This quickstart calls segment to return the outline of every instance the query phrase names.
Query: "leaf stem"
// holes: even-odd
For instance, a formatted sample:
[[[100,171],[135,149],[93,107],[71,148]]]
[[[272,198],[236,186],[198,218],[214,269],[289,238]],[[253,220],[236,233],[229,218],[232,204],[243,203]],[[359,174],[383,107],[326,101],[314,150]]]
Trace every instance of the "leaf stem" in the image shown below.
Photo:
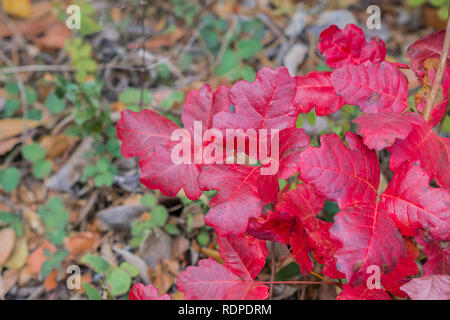
[[[428,121],[429,118],[439,91],[439,87],[441,83],[447,62],[448,52],[450,48],[450,6],[449,8],[449,17],[448,17],[444,43],[443,48],[441,53],[440,62],[435,79],[434,80],[431,92],[426,105],[424,113],[425,120]]]

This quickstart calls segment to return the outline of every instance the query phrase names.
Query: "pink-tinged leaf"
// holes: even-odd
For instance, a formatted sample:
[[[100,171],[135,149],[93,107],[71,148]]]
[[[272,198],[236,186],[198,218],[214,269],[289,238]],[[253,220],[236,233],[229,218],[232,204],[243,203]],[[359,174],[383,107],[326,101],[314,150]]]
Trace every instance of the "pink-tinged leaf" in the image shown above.
[[[190,266],[183,272],[179,275],[177,282],[178,289],[183,293],[186,300],[250,300],[262,300],[267,298],[268,294],[268,287],[262,284],[252,281],[243,281],[229,269],[211,258],[209,259],[200,260],[198,266]]]
[[[325,57],[325,62],[332,68],[338,68],[349,64],[358,65],[366,61],[370,61],[373,63],[378,63],[384,61],[386,54],[386,48],[384,42],[378,37],[373,37],[368,44],[362,29],[352,24],[347,26],[343,29],[339,29],[336,25],[333,25],[323,31],[320,35],[318,47],[318,51]]]
[[[152,189],[158,189],[167,196],[172,197],[176,196],[179,190],[183,188],[187,197],[192,200],[198,199],[201,195],[202,191],[199,187],[197,180],[199,176],[200,170],[199,166],[194,164],[175,164],[171,156],[171,148],[159,145],[155,147],[155,152],[146,158],[141,158],[139,162],[142,173],[140,179],[145,186]]]
[[[251,280],[255,279],[265,265],[265,260],[268,254],[266,242],[244,235],[239,235],[241,236],[218,237],[217,241],[219,248],[219,253],[223,260],[226,267],[231,270],[243,280]]]
[[[171,300],[171,296],[168,294],[164,294],[160,296],[159,297],[158,290],[150,284],[146,286],[140,283],[134,285],[131,289],[129,293],[129,300]]]
[[[263,202],[259,194],[257,186],[257,182],[259,175],[259,167],[253,167],[241,165],[212,165],[203,167],[203,168],[198,180],[200,187],[206,189],[213,189],[218,191],[217,195],[210,201],[210,209],[205,218],[205,223],[213,227],[220,236],[237,235],[244,233],[247,229],[248,223],[248,219],[252,217],[257,218],[261,215],[263,207]]]
[[[401,287],[401,291],[402,290],[407,293],[409,297],[413,300],[450,300],[450,275],[431,275],[427,276],[413,279]]]
[[[420,124],[422,121],[419,115],[412,113],[397,113],[387,112],[385,113],[379,113],[365,114],[356,118],[353,122],[358,124],[357,133],[363,136],[363,141],[365,145],[371,149],[374,149],[378,151],[390,146],[394,143],[396,139],[404,139],[408,136],[412,129],[412,124]]]
[[[348,284],[344,284],[342,287],[342,292],[337,296],[336,300],[392,300],[388,293],[382,289],[370,289],[362,285],[360,286],[354,287]]]
[[[360,106],[361,110],[366,113],[393,112],[399,113],[408,107],[408,84],[405,76],[393,65],[387,62],[383,62],[377,66],[369,62],[361,65],[347,65],[340,68],[333,72],[331,76],[331,82],[337,94],[342,97],[346,104],[351,104]]]
[[[430,239],[430,237],[422,233],[415,239],[417,243],[423,246],[423,252],[427,255],[427,259],[423,267],[424,272],[424,276],[436,274],[445,274],[450,275],[450,246],[441,241]]]
[[[433,188],[429,186],[429,177],[425,171],[419,167],[419,163],[410,163],[406,162],[396,170],[386,190],[381,197],[381,204],[389,214],[403,234],[407,236],[416,236],[419,229],[425,229],[433,238],[450,242],[450,192],[444,189],[438,188]]]
[[[330,81],[331,72],[312,72],[305,75],[296,77],[297,88],[294,103],[299,113],[309,113],[314,108],[317,115],[320,116],[325,116],[335,112],[341,108],[344,104],[343,99],[337,95]]]
[[[187,96],[182,117],[182,121],[185,127],[190,130],[192,137],[193,135],[194,121],[202,121],[202,135],[206,129],[211,129],[214,115],[222,111],[227,111],[230,105],[230,101],[228,96],[229,88],[225,86],[221,86],[214,92],[208,84],[204,84],[198,91],[191,90]]]
[[[341,242],[342,246],[337,251],[335,255],[337,262],[337,269],[346,275],[346,277],[352,285],[358,285],[368,278],[368,268],[372,265],[376,265],[384,272],[389,273],[395,268],[400,258],[407,256],[404,242],[393,221],[378,203],[371,204],[358,204],[354,206],[345,208],[334,216],[335,224],[330,228],[331,237]]]
[[[407,251],[407,254],[405,258],[400,258],[397,265],[393,271],[387,274],[382,274],[381,282],[384,288],[392,294],[396,296],[404,298],[407,295],[399,288],[404,284],[409,281],[408,277],[413,276],[418,274],[419,269],[415,261],[419,255],[418,250],[414,243],[409,239],[405,238],[405,242]]]
[[[322,135],[320,140],[321,142],[321,147],[309,147],[300,154],[299,166],[300,170],[300,179],[315,186],[318,193],[329,199],[337,201],[340,209],[358,202],[374,202],[376,198],[380,175],[380,171],[376,153],[370,150],[362,143],[362,139],[356,135],[350,132],[346,134],[346,140],[350,147],[350,151],[343,143],[336,134],[326,135]]]
[[[263,68],[257,73],[255,81],[252,83],[245,81],[239,81],[233,85],[229,92],[230,99],[235,108],[235,112],[222,111],[215,115],[213,121],[213,127],[220,129],[229,129],[233,128],[238,129],[280,129],[280,130],[294,126],[296,119],[296,111],[293,105],[296,83],[295,78],[290,77],[288,70],[283,66],[275,70],[268,68]]]
[[[142,157],[147,157],[152,153],[157,145],[167,145],[171,143],[171,136],[173,131],[179,128],[175,123],[151,110],[144,110],[140,113],[134,112],[129,110],[125,110],[121,112],[121,117],[117,124],[117,136],[122,141],[121,152],[123,156],[128,158],[137,156]]]
[[[420,78],[424,77],[426,71],[424,65],[424,63],[427,59],[432,58],[440,59],[441,54],[443,46],[445,34],[445,30],[441,30],[433,33],[424,38],[418,40],[411,45],[409,47],[405,56],[410,59],[411,63],[411,68],[417,73]],[[450,65],[450,53],[447,59],[447,65]]]
[[[445,188],[450,188],[450,157],[446,146],[445,139],[441,138],[430,128],[428,124],[423,121],[420,125],[414,124],[411,132],[405,140],[398,140],[390,147],[387,150],[391,152],[390,163],[391,170],[395,172],[403,162],[408,161],[414,162],[419,161],[422,168],[430,175],[430,179],[436,178],[439,185]]]
[[[293,175],[299,171],[298,162],[298,157],[300,153],[304,147],[308,146],[310,141],[308,135],[306,135],[304,129],[293,128],[290,128],[280,131],[279,141],[280,143],[279,149],[279,169],[277,175],[278,178],[282,179],[286,179]],[[273,161],[277,161],[278,159],[274,158]]]
[[[297,226],[295,217],[294,217],[287,213],[272,211],[268,210],[267,215],[265,216],[261,216],[257,219],[250,217],[248,226],[247,233],[254,237],[258,239],[271,241],[283,243],[288,243],[290,239],[291,234],[295,232]]]

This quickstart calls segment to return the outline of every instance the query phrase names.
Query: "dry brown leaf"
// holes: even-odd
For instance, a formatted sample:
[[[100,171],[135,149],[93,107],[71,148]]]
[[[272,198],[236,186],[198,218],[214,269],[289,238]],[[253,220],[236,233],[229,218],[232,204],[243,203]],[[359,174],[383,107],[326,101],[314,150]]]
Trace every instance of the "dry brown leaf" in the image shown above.
[[[12,229],[6,228],[8,229],[1,229],[0,232],[0,266],[7,261],[13,251],[16,239],[15,233],[13,229]]]
[[[163,34],[152,37],[147,41],[145,43],[145,47],[149,50],[159,49],[160,47],[169,46],[173,45],[174,44],[178,41],[184,36],[185,32],[183,29],[179,28],[169,34]]]
[[[17,138],[11,138],[1,141],[0,142],[0,155],[2,155],[7,152],[8,152],[17,144],[21,142],[21,138],[19,137]]]
[[[43,243],[28,257],[27,262],[28,272],[32,275],[36,275],[40,273],[42,265],[47,259],[46,254],[45,256],[44,250],[48,250],[52,254],[56,251],[56,247],[51,243],[47,241]]]
[[[24,124],[29,129],[35,128],[42,124],[42,121],[31,120],[27,120],[16,118],[10,118],[6,119],[0,119],[0,141],[9,138],[13,137],[23,132]]]
[[[170,288],[173,285],[175,278],[170,275],[167,271],[162,268],[161,263],[160,263],[154,268],[150,268],[150,272],[152,280],[152,284],[158,289],[159,295],[165,294]]]
[[[172,294],[171,296],[173,300],[184,300],[184,294],[182,292],[178,291],[177,292]]]
[[[44,286],[48,292],[56,288],[57,286],[57,277],[58,273],[56,269],[55,269],[45,278],[44,282]]]
[[[73,139],[69,138],[66,134],[62,133],[59,134],[55,136],[47,136],[43,137],[40,141],[40,145],[47,150],[47,157],[51,159],[54,159],[62,155],[71,145],[73,141]]]
[[[52,49],[62,49],[64,46],[66,41],[72,37],[72,33],[63,23],[58,23],[48,29],[43,36],[35,40],[35,44],[41,48]]]
[[[92,250],[96,246],[98,241],[98,237],[94,234],[90,232],[81,232],[73,235],[69,238],[66,239],[65,244],[66,249],[69,251],[71,258],[75,258],[83,254],[85,254]]]
[[[29,254],[29,250],[27,240],[24,236],[23,238],[18,238],[15,245],[12,253],[8,259],[5,263],[5,267],[16,270],[21,269],[25,264],[27,260]]]
[[[11,289],[16,283],[18,279],[18,272],[15,270],[6,270],[0,277],[0,299],[4,299],[5,296]]]
[[[2,6],[6,13],[10,14],[8,15],[16,16],[21,18],[25,18],[25,19],[30,17],[32,12],[32,7],[31,0],[1,0],[1,2]]]

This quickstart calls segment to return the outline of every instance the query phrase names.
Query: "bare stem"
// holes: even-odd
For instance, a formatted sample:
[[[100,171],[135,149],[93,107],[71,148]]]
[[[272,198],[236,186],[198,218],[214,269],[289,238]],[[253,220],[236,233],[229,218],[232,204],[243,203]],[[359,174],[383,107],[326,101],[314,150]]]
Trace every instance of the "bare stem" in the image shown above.
[[[434,103],[437,97],[443,76],[447,61],[448,53],[450,46],[450,6],[449,8],[449,17],[448,17],[444,43],[440,59],[440,63],[437,72],[436,77],[434,80],[431,92],[429,97],[427,101],[426,107],[424,113],[425,120],[428,120],[434,105]]]

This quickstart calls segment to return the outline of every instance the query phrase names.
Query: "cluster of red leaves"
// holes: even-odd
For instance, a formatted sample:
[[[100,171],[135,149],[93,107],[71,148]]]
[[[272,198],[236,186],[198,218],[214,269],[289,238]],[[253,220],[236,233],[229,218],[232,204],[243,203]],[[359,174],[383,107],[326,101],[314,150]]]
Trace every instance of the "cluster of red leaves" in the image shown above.
[[[269,240],[287,244],[305,275],[313,270],[313,260],[323,265],[322,274],[328,278],[348,280],[337,299],[391,299],[390,294],[401,297],[450,299],[449,253],[450,227],[450,141],[436,134],[432,129],[445,114],[448,97],[449,77],[445,74],[442,84],[442,99],[437,102],[428,122],[422,117],[423,101],[419,101],[418,112],[412,112],[408,104],[408,81],[399,68],[405,66],[385,61],[386,51],[384,42],[375,36],[368,43],[361,29],[349,24],[344,30],[332,25],[321,33],[318,48],[332,72],[313,72],[303,76],[291,77],[285,68],[272,69],[264,68],[259,71],[254,82],[239,81],[230,88],[222,87],[214,91],[207,85],[188,94],[182,119],[185,128],[193,134],[194,121],[202,121],[203,129],[280,129],[280,169],[276,175],[266,176],[261,174],[262,165],[252,166],[241,164],[174,164],[169,157],[176,144],[169,138],[178,125],[149,109],[139,113],[124,111],[117,126],[118,136],[123,142],[121,152],[126,157],[139,157],[142,184],[173,197],[182,187],[189,199],[196,200],[204,190],[216,190],[217,194],[211,201],[205,220],[218,234],[219,250],[225,265],[212,260],[201,260],[198,267],[191,266],[179,276],[178,287],[188,299],[266,299],[267,286],[254,280],[263,267],[267,253],[265,241]],[[335,134],[321,136],[321,147],[307,147],[309,139],[303,130],[294,127],[298,114],[310,112],[314,108],[317,115],[322,116],[338,111],[345,104],[358,105],[363,114],[353,121],[358,124],[356,133],[346,133],[346,144]],[[430,66],[442,49],[444,32],[437,32],[413,44],[406,55],[411,59],[411,67],[424,83],[433,79],[436,71]],[[385,191],[379,195],[380,167],[376,152],[386,148],[390,153],[390,167],[394,174]],[[332,223],[317,218],[326,200],[337,202],[340,209]],[[367,287],[370,266],[377,266],[381,272],[381,288],[371,289]],[[422,245],[427,256],[423,277],[410,280],[420,272],[416,262],[418,251],[416,243]],[[286,179],[296,173],[300,181],[295,190],[279,190],[278,179]],[[139,294],[141,289],[134,289],[133,297],[158,298],[155,292]],[[264,205],[272,204],[273,210],[264,211]],[[205,148],[214,143],[212,139],[202,144]],[[433,179],[440,187],[429,186]]]

